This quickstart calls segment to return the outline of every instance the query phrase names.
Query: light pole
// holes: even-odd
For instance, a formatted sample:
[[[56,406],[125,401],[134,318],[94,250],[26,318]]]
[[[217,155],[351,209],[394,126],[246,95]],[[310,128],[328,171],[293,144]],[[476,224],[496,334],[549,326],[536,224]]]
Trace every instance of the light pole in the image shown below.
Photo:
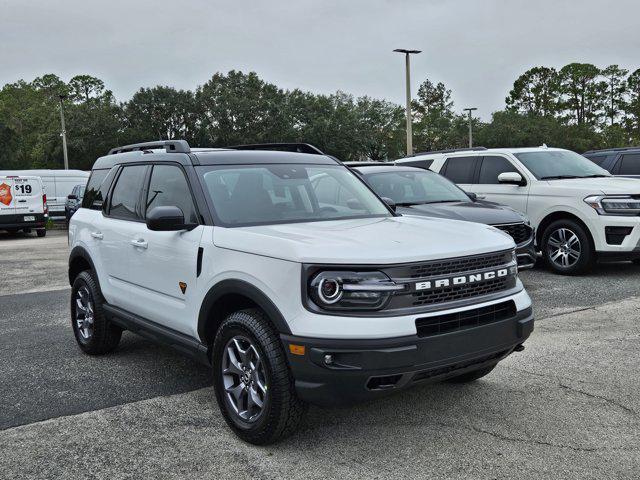
[[[469,148],[473,148],[473,142],[472,133],[473,135],[472,128],[472,111],[474,111],[478,109],[475,107],[470,107],[472,108],[467,108],[463,109],[463,110],[468,112],[469,132]]]
[[[406,129],[407,141],[406,139],[407,147],[407,156],[413,155],[412,136],[412,125],[411,102],[410,79],[410,55],[421,53],[421,51],[417,50],[395,49],[394,52],[405,54],[406,66],[406,121],[407,125]]]
[[[61,133],[63,144],[64,170],[68,170],[69,168],[66,133],[64,113],[63,100],[67,97],[63,94],[59,95],[60,105]]]

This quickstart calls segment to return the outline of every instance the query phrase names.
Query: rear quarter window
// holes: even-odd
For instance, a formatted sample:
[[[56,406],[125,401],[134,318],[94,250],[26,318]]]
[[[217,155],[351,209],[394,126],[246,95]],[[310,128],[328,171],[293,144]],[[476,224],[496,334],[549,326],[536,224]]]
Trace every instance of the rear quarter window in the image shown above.
[[[112,180],[115,173],[116,167],[112,169],[93,170],[88,181],[82,203],[82,208],[87,208],[101,211],[103,203]]]

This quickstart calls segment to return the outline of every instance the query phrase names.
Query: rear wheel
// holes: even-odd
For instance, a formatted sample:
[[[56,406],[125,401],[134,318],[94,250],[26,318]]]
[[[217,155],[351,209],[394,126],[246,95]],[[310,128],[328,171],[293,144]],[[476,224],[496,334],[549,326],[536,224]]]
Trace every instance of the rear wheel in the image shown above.
[[[306,406],[296,395],[294,383],[281,342],[264,313],[256,308],[233,313],[225,319],[219,329],[214,342],[212,354],[215,392],[217,401],[226,422],[239,437],[248,442],[255,444],[266,444],[273,443],[293,433],[300,423],[306,410]]]
[[[451,383],[468,383],[479,379],[489,374],[495,367],[495,365],[492,366],[473,371],[448,379],[447,381]]]
[[[561,274],[572,275],[584,273],[592,267],[594,259],[594,251],[590,237],[583,227],[575,221],[568,219],[562,219],[554,222],[547,227],[542,237],[542,253],[547,264],[556,272]]]
[[[92,355],[99,355],[113,351],[117,346],[121,337],[122,329],[114,325],[106,318],[102,307],[104,300],[96,281],[89,271],[83,271],[76,278],[73,284],[71,298],[71,321],[74,334],[79,347],[86,353]]]
[[[45,237],[47,232],[46,229],[40,229],[36,230],[37,237],[41,237],[39,238]]]

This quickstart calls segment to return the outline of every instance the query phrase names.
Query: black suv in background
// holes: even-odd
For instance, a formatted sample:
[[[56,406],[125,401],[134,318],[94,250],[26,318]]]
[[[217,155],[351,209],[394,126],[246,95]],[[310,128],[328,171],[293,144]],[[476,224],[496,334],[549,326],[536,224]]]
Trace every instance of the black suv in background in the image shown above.
[[[591,150],[584,153],[583,155],[594,163],[608,171],[614,175],[635,178],[640,178],[640,147],[628,147],[624,148],[618,148],[598,150]]]
[[[535,265],[536,255],[534,241],[536,233],[525,215],[503,205],[478,199],[474,194],[467,193],[445,177],[432,171],[409,166],[370,162],[346,162],[345,164],[362,177],[367,184],[381,197],[394,203],[397,212],[406,215],[425,216],[482,223],[493,226],[509,234],[514,240],[517,246],[518,269],[529,269]]]

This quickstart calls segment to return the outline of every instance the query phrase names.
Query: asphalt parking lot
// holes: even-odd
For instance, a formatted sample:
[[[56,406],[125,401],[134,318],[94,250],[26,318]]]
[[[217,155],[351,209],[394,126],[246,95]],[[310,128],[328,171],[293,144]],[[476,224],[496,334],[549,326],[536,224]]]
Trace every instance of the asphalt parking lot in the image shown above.
[[[348,409],[310,409],[307,425],[295,436],[277,445],[259,448],[242,443],[227,429],[214,401],[207,369],[165,348],[126,332],[116,353],[98,358],[82,355],[75,344],[68,317],[69,290],[66,277],[67,244],[65,231],[54,231],[44,238],[0,235],[0,478],[265,478],[487,478],[637,478],[640,474],[640,385],[640,267],[627,263],[599,266],[589,275],[576,278],[559,277],[540,268],[520,275],[534,301],[537,325],[525,351],[508,358],[490,375],[472,385],[427,385],[386,399]]]

